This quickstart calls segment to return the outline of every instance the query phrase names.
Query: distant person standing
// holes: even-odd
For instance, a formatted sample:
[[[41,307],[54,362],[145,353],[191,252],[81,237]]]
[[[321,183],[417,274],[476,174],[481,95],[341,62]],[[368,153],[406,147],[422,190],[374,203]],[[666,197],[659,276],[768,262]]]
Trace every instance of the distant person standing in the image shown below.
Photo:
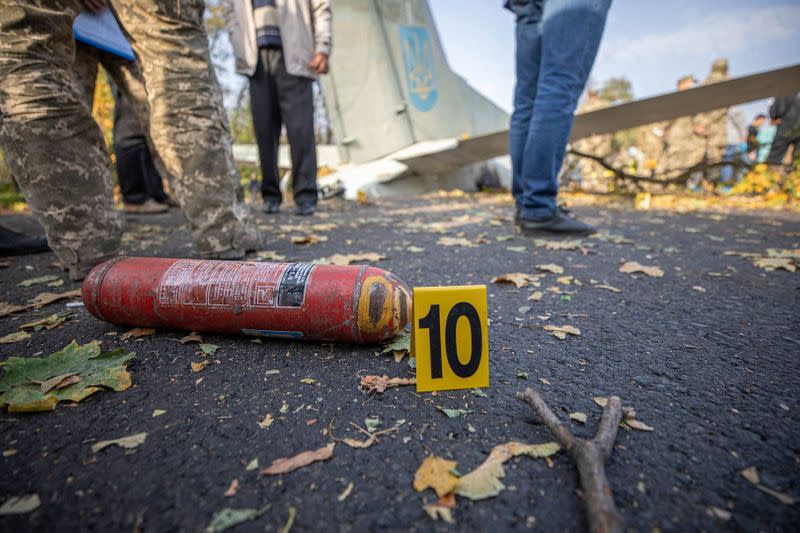
[[[512,193],[516,202],[517,222],[525,233],[567,234],[586,234],[596,231],[593,227],[570,216],[567,211],[557,205],[558,177],[573,122],[578,99],[585,85],[599,46],[611,0],[507,0],[504,6],[516,15],[516,83],[514,95],[514,109],[511,119],[509,140],[512,163]]]
[[[328,72],[328,62],[331,51],[331,9],[329,0],[234,0],[234,20],[229,30],[236,61],[237,72],[249,77],[251,108],[262,173],[262,193],[265,213],[277,213],[282,200],[278,172],[278,147],[282,126],[285,126],[290,147],[293,191],[297,215],[308,216],[314,213],[317,200],[317,166],[313,116],[313,81],[320,75]]]
[[[730,108],[721,108],[699,114],[694,119],[694,132],[705,139],[705,158],[707,162],[715,163],[723,160],[728,142],[727,119]],[[727,59],[721,58],[713,62],[710,73],[701,85],[708,85],[721,82],[729,79],[729,68]],[[715,177],[721,176],[721,169],[714,169],[708,173]]]
[[[766,115],[762,113],[757,115],[749,125],[748,128],[746,142],[746,153],[749,162],[756,162],[757,153],[759,148],[759,142],[758,140],[759,132],[763,125],[766,119]]]
[[[778,126],[766,162],[772,165],[781,165],[788,151],[792,149],[791,161],[798,157],[797,147],[800,142],[800,92],[792,96],[776,97],[769,110],[771,120]]]

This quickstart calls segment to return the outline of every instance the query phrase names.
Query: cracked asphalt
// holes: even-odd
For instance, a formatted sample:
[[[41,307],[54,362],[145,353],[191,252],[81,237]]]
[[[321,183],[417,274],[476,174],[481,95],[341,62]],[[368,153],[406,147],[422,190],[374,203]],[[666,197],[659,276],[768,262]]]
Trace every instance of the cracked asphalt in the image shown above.
[[[78,306],[64,325],[0,347],[0,357],[50,355],[71,341],[101,340],[104,350],[120,347],[137,352],[129,367],[134,385],[125,392],[100,392],[80,403],[39,414],[0,413],[0,503],[15,495],[38,493],[42,504],[30,514],[0,516],[0,529],[7,531],[195,531],[204,529],[218,509],[271,506],[262,516],[236,527],[236,531],[279,530],[295,507],[294,530],[364,531],[369,530],[506,530],[585,531],[576,472],[563,452],[546,461],[521,456],[506,463],[505,490],[495,498],[474,502],[458,496],[454,526],[430,520],[422,505],[436,501],[433,491],[414,492],[411,479],[427,453],[456,461],[462,474],[479,465],[494,445],[513,440],[535,443],[553,440],[527,406],[514,399],[514,392],[534,385],[561,418],[577,410],[588,415],[586,424],[568,423],[577,436],[591,437],[602,413],[592,397],[618,394],[654,432],[621,430],[606,470],[627,527],[636,530],[797,530],[800,505],[788,505],[744,480],[739,471],[755,465],[763,486],[796,498],[800,495],[800,272],[766,271],[730,251],[764,253],[768,248],[800,249],[800,213],[788,211],[636,211],[621,204],[575,208],[577,215],[601,227],[602,235],[581,240],[582,250],[551,250],[513,230],[511,204],[506,194],[447,195],[388,201],[369,206],[332,202],[312,219],[259,215],[270,249],[294,261],[307,261],[337,253],[379,252],[388,258],[377,263],[413,286],[488,284],[490,385],[483,398],[467,390],[417,394],[412,387],[393,388],[378,396],[358,390],[361,375],[414,376],[407,359],[397,363],[377,346],[348,346],[204,335],[204,341],[220,346],[210,365],[196,374],[189,363],[201,360],[196,345],[178,343],[183,331],[163,331],[138,339],[120,340],[124,328],[100,322]],[[127,254],[189,258],[194,253],[186,226],[175,210],[167,215],[128,218]],[[274,460],[328,444],[331,420],[336,437],[362,438],[349,422],[363,426],[367,417],[379,417],[381,430],[406,421],[367,450],[337,444],[331,459],[279,476],[264,477],[245,467],[255,458],[263,468]],[[19,281],[46,274],[58,274],[66,281],[57,291],[80,287],[54,266],[52,253],[12,258],[0,274],[1,301],[20,304],[51,287],[18,287]],[[512,272],[537,273],[536,264],[562,265],[564,274],[544,274],[538,288],[489,283],[493,277]],[[66,309],[62,302],[0,319],[0,336],[15,332],[20,324]],[[92,454],[91,443],[147,431],[147,440],[135,449],[112,447]],[[329,239],[312,245],[291,245],[290,236],[305,233],[296,225],[335,223],[333,229],[309,230]],[[618,272],[624,260],[662,268],[662,278]],[[541,327],[548,324],[577,326],[582,334],[559,341]],[[471,247],[437,245],[441,236],[464,237]],[[465,417],[447,418],[438,407],[472,409]],[[234,478],[240,482],[234,497],[223,496]],[[257,425],[269,412],[276,419],[267,429]],[[711,507],[729,511],[728,520],[713,515]],[[535,289],[545,293],[539,302],[526,299]],[[25,226],[26,220],[2,218],[0,222]],[[354,489],[342,502],[338,497],[351,482]],[[574,277],[568,285],[556,279],[561,275]]]

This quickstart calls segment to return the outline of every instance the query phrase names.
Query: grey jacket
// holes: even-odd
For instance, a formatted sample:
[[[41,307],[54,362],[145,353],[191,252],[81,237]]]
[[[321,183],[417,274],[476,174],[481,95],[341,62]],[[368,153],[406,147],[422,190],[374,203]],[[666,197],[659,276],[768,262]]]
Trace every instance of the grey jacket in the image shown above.
[[[316,75],[308,66],[315,53],[320,52],[330,56],[332,40],[332,21],[330,0],[276,0],[276,6],[280,13],[280,27],[285,65],[289,74],[315,79]],[[232,0],[234,17],[228,29],[236,61],[236,69],[238,73],[251,77],[255,72],[258,60],[254,15],[251,0]]]

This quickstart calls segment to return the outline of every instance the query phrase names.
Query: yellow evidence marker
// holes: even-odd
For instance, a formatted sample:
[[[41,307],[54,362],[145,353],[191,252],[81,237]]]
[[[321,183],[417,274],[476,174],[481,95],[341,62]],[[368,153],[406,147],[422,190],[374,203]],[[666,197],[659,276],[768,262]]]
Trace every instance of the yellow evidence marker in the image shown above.
[[[416,358],[417,392],[489,387],[487,287],[482,286],[418,287],[413,288],[413,313],[411,347]]]

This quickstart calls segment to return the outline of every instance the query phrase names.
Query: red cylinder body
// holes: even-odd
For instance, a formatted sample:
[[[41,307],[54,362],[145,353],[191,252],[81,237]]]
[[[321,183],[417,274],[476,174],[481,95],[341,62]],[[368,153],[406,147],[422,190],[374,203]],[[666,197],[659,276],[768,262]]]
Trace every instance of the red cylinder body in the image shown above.
[[[371,266],[349,266],[156,258],[120,257],[100,264],[91,271],[82,285],[82,298],[87,311],[101,320],[122,325],[286,338],[354,343],[370,343],[385,340],[398,334],[410,320],[411,293],[403,282],[387,271]]]

